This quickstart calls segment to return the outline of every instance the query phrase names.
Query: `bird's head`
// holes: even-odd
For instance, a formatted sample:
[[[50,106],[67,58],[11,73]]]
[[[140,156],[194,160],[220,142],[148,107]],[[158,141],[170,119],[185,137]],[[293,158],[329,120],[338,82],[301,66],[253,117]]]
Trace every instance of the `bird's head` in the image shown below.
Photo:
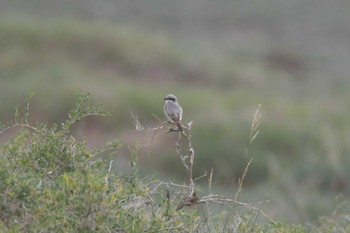
[[[168,101],[177,102],[177,97],[176,96],[172,94],[169,94],[165,96],[164,100],[167,102]]]

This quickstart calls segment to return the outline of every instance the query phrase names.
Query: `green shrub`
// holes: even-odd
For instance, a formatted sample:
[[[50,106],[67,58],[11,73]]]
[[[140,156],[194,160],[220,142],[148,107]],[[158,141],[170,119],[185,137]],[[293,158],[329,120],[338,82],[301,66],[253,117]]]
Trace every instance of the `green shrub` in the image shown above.
[[[0,232],[163,232],[290,232],[301,233],[310,231],[305,226],[276,223],[273,219],[266,218],[268,223],[260,224],[258,220],[259,216],[267,216],[261,211],[266,202],[254,204],[239,202],[239,196],[244,178],[248,169],[248,165],[242,176],[238,193],[231,199],[212,194],[210,188],[208,194],[194,186],[198,198],[191,204],[179,207],[179,203],[184,203],[184,191],[189,187],[159,180],[155,177],[139,177],[137,166],[138,147],[132,150],[129,157],[131,169],[131,174],[119,174],[112,172],[112,165],[118,155],[117,150],[121,145],[117,142],[108,142],[105,146],[92,150],[87,148],[84,139],[78,140],[71,133],[70,129],[75,123],[85,117],[93,115],[105,116],[109,114],[102,107],[93,105],[89,94],[80,94],[75,108],[69,112],[68,119],[59,125],[55,124],[39,123],[33,124],[29,122],[29,99],[23,114],[17,108],[13,122],[6,125],[1,125],[0,133],[10,130],[16,130],[16,134],[0,147]],[[315,228],[315,232],[330,232],[330,229],[349,229],[346,215],[334,215],[328,218],[323,217],[319,228]],[[212,210],[210,203],[219,204],[219,210]],[[337,216],[342,216],[338,223],[333,221]]]
[[[67,120],[60,125],[32,124],[28,123],[29,111],[29,101],[23,114],[16,112],[14,121],[5,126],[3,124],[1,132],[12,129],[18,129],[17,134],[1,147],[0,166],[0,232],[157,232],[172,228],[174,232],[182,232],[191,229],[195,229],[198,224],[198,218],[191,213],[174,214],[176,202],[170,202],[166,205],[157,205],[151,196],[156,195],[145,182],[152,184],[152,180],[141,180],[137,178],[137,171],[135,167],[136,157],[131,157],[133,172],[129,175],[119,175],[112,173],[110,169],[106,169],[108,161],[111,166],[116,149],[121,145],[117,143],[108,143],[103,147],[93,150],[86,149],[85,140],[78,140],[71,135],[70,129],[74,123],[85,117],[93,115],[107,115],[102,107],[92,105],[89,94],[81,94],[75,108],[70,112]],[[96,159],[100,153],[104,153],[104,159]]]

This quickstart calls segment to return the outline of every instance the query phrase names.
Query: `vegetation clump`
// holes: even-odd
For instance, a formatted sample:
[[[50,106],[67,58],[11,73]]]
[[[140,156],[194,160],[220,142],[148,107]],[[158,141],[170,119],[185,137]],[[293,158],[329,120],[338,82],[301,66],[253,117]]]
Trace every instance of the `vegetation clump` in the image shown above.
[[[329,218],[322,218],[321,226],[310,229],[304,226],[283,224],[269,218],[264,224],[257,221],[258,217],[265,214],[261,211],[265,202],[251,204],[239,201],[239,192],[232,199],[212,194],[210,188],[208,194],[198,191],[195,202],[183,205],[187,193],[183,190],[191,190],[191,198],[196,190],[195,179],[189,178],[190,182],[183,185],[162,181],[154,177],[140,177],[137,168],[138,147],[130,152],[129,158],[131,170],[130,174],[119,174],[111,169],[121,146],[120,142],[107,142],[105,146],[94,149],[88,149],[85,140],[74,137],[72,133],[72,126],[83,118],[94,115],[103,116],[109,115],[102,107],[93,104],[89,94],[79,94],[76,106],[69,112],[67,120],[61,124],[33,123],[29,122],[29,99],[23,113],[16,109],[13,122],[1,126],[0,133],[11,132],[14,136],[1,146],[0,155],[0,232],[7,232],[196,232],[308,232],[312,230],[316,232],[345,232],[350,229],[346,216],[337,211]],[[217,213],[211,210],[211,204],[219,204],[220,209]],[[185,166],[193,166],[193,161],[187,162],[186,157],[181,158]],[[248,168],[248,165],[239,184],[241,189],[243,180]],[[209,185],[211,188],[211,172]]]

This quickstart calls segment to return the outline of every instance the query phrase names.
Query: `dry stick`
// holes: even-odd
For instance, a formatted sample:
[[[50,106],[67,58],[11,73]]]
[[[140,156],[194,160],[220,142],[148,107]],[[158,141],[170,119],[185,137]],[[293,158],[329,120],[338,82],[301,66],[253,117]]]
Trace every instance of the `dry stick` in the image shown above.
[[[268,200],[260,201],[262,202],[251,203],[247,203],[238,201],[234,199],[229,198],[225,198],[224,196],[214,194],[210,194],[210,195],[205,196],[198,200],[197,204],[202,203],[212,202],[221,205],[229,203],[234,203],[234,204],[243,206],[251,210],[257,211],[269,219],[271,218],[265,213],[261,210],[261,206],[259,205],[263,205],[269,202]]]
[[[182,131],[182,132],[166,126],[171,122],[162,122],[157,116],[152,115],[162,123],[158,126],[153,128],[144,128],[139,121],[137,116],[136,116],[131,113],[132,117],[133,117],[136,130],[147,133],[152,131],[152,137],[149,144],[151,144],[156,133],[165,126],[170,130],[167,132],[177,131],[179,132],[179,136],[176,143],[177,147],[177,151],[183,164],[187,170],[186,185],[181,185],[170,182],[157,181],[158,183],[153,186],[153,193],[162,185],[166,185],[168,191],[170,186],[178,187],[188,189],[187,194],[182,200],[178,206],[176,210],[179,210],[186,206],[190,206],[210,202],[221,205],[225,204],[229,207],[232,207],[227,203],[233,203],[237,206],[238,205],[244,206],[244,207],[263,215],[271,221],[272,220],[266,213],[262,211],[262,207],[267,201],[256,203],[254,204],[241,202],[237,201],[242,188],[243,181],[248,171],[249,166],[252,160],[249,161],[241,178],[239,182],[239,190],[236,194],[235,198],[231,199],[218,195],[211,194],[198,198],[194,190],[195,186],[194,181],[201,178],[206,176],[207,174],[202,175],[194,180],[193,177],[194,150],[192,145],[191,138],[190,129],[191,131],[192,122],[188,123],[188,127],[183,127],[188,132]],[[250,143],[254,140],[258,133],[259,133],[258,128],[260,121],[261,114],[260,111],[260,104],[254,116],[250,138]],[[188,144],[188,150],[190,154],[188,156],[181,154],[181,139],[183,136],[186,139]],[[211,192],[212,174],[213,172],[211,171],[209,179],[210,188],[209,189]],[[262,205],[258,207],[256,205]],[[149,185],[151,186],[152,181]]]
[[[183,131],[174,130],[173,128],[168,127],[169,131],[167,132],[178,131],[179,133],[178,139],[176,142],[177,149],[177,153],[179,154],[183,164],[187,170],[187,183],[188,191],[186,196],[184,200],[188,201],[188,199],[191,203],[197,201],[196,195],[194,191],[194,185],[192,173],[193,168],[194,152],[191,141],[191,137],[190,133],[192,122],[190,122],[187,127],[183,128],[187,130],[187,134]],[[151,128],[145,128],[140,122],[137,116],[132,113],[131,112],[131,116],[132,116],[134,120],[134,124],[137,131],[149,133],[150,132],[152,132],[152,136],[150,141],[148,145],[144,145],[146,146],[150,146],[157,132],[169,123],[171,123],[167,121],[163,123],[156,115],[152,114],[157,120],[161,122],[157,127]],[[187,139],[188,145],[188,149],[190,153],[188,157],[181,154],[181,139],[183,135]]]
[[[107,188],[108,185],[109,175],[111,171],[113,162],[114,162],[114,159],[112,159],[109,164],[109,166],[107,174],[105,178],[105,182]]]
[[[187,138],[189,155],[187,156],[182,155],[180,149],[182,148],[178,148],[177,151],[184,165],[187,170],[187,174],[186,181],[188,188],[187,194],[183,199],[179,205],[178,204],[177,210],[181,209],[185,206],[190,206],[196,204],[197,204],[198,199],[194,190],[195,188],[195,184],[193,178],[193,167],[195,151],[194,151],[191,140],[191,133],[190,133],[192,125],[192,120],[189,124],[188,122],[188,127],[183,127],[186,129],[187,133],[183,132],[185,131],[179,133],[179,138],[177,144],[177,145],[181,145],[180,142],[182,135],[186,140]],[[201,176],[200,178],[204,177],[205,176]]]
[[[4,132],[16,127],[21,127],[30,129],[36,132],[40,133],[42,132],[38,129],[26,123],[16,123],[12,124],[6,127],[1,129],[0,132],[0,134],[4,133]]]
[[[193,194],[195,195],[188,199],[184,199],[179,205],[177,208],[177,210],[181,209],[186,206],[199,205],[197,204],[210,203],[208,202],[214,203],[220,205],[226,204],[228,207],[232,207],[227,203],[233,203],[236,205],[240,205],[246,208],[259,213],[271,221],[273,221],[266,213],[262,211],[262,206],[269,202],[266,200],[261,202],[253,203],[247,203],[238,201],[234,199],[226,198],[224,196],[213,194],[208,195],[203,197],[199,199],[197,198],[195,193]]]
[[[213,168],[212,168],[209,176],[208,183],[208,193],[211,193],[212,185],[213,170]]]
[[[143,132],[148,133],[152,132],[152,135],[150,140],[148,144],[141,146],[148,147],[152,144],[152,143],[158,130],[162,129],[168,122],[162,122],[158,117],[153,114],[152,114],[155,118],[161,122],[157,127],[149,128],[145,128],[140,122],[137,115],[135,115],[132,113],[130,113],[134,121],[135,129],[140,132]]]

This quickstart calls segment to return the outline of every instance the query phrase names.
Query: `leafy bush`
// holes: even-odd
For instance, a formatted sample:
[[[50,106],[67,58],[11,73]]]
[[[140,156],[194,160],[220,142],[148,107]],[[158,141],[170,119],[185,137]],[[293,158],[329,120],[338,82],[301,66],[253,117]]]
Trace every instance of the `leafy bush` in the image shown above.
[[[138,147],[131,152],[129,157],[131,169],[131,174],[119,174],[113,173],[111,168],[121,144],[117,142],[109,142],[104,146],[93,150],[87,149],[84,139],[78,140],[71,133],[71,128],[73,124],[85,117],[93,115],[105,116],[109,114],[102,107],[93,105],[89,94],[80,94],[75,108],[69,112],[68,119],[59,125],[43,123],[29,124],[29,100],[22,115],[17,108],[13,122],[6,125],[2,125],[0,133],[10,130],[16,130],[15,136],[1,146],[0,157],[0,232],[7,232],[191,232],[307,232],[307,227],[282,224],[269,219],[269,224],[258,224],[258,215],[265,215],[261,210],[265,202],[255,204],[245,203],[238,201],[243,180],[248,170],[248,165],[239,184],[240,188],[234,199],[229,199],[211,193],[210,187],[208,196],[199,191],[198,196],[203,194],[202,198],[195,196],[195,202],[179,207],[179,203],[183,203],[184,191],[189,187],[159,180],[154,177],[138,178],[137,163]],[[332,218],[324,218],[320,229],[328,229],[335,226],[326,223]],[[211,211],[210,202],[223,205],[218,212]],[[349,229],[348,224],[338,229]],[[192,208],[194,203],[198,208]]]
[[[191,212],[174,215],[175,205],[170,201],[165,205],[158,205],[151,197],[156,194],[152,188],[153,180],[141,180],[137,178],[136,167],[136,155],[131,156],[133,171],[130,175],[122,175],[112,174],[110,169],[119,143],[108,143],[103,147],[93,150],[86,149],[85,140],[78,140],[71,135],[70,130],[73,124],[85,117],[92,115],[107,115],[101,106],[92,105],[89,94],[80,94],[76,108],[69,112],[69,118],[59,126],[55,124],[51,126],[47,124],[28,124],[29,101],[23,114],[17,110],[13,122],[3,127],[1,132],[15,128],[19,128],[16,135],[1,147],[0,168],[0,232],[7,232],[156,232],[171,229],[178,232],[189,231],[198,227],[198,217],[193,216]],[[105,154],[104,159],[96,159],[101,152]],[[106,168],[110,158],[109,169]]]

